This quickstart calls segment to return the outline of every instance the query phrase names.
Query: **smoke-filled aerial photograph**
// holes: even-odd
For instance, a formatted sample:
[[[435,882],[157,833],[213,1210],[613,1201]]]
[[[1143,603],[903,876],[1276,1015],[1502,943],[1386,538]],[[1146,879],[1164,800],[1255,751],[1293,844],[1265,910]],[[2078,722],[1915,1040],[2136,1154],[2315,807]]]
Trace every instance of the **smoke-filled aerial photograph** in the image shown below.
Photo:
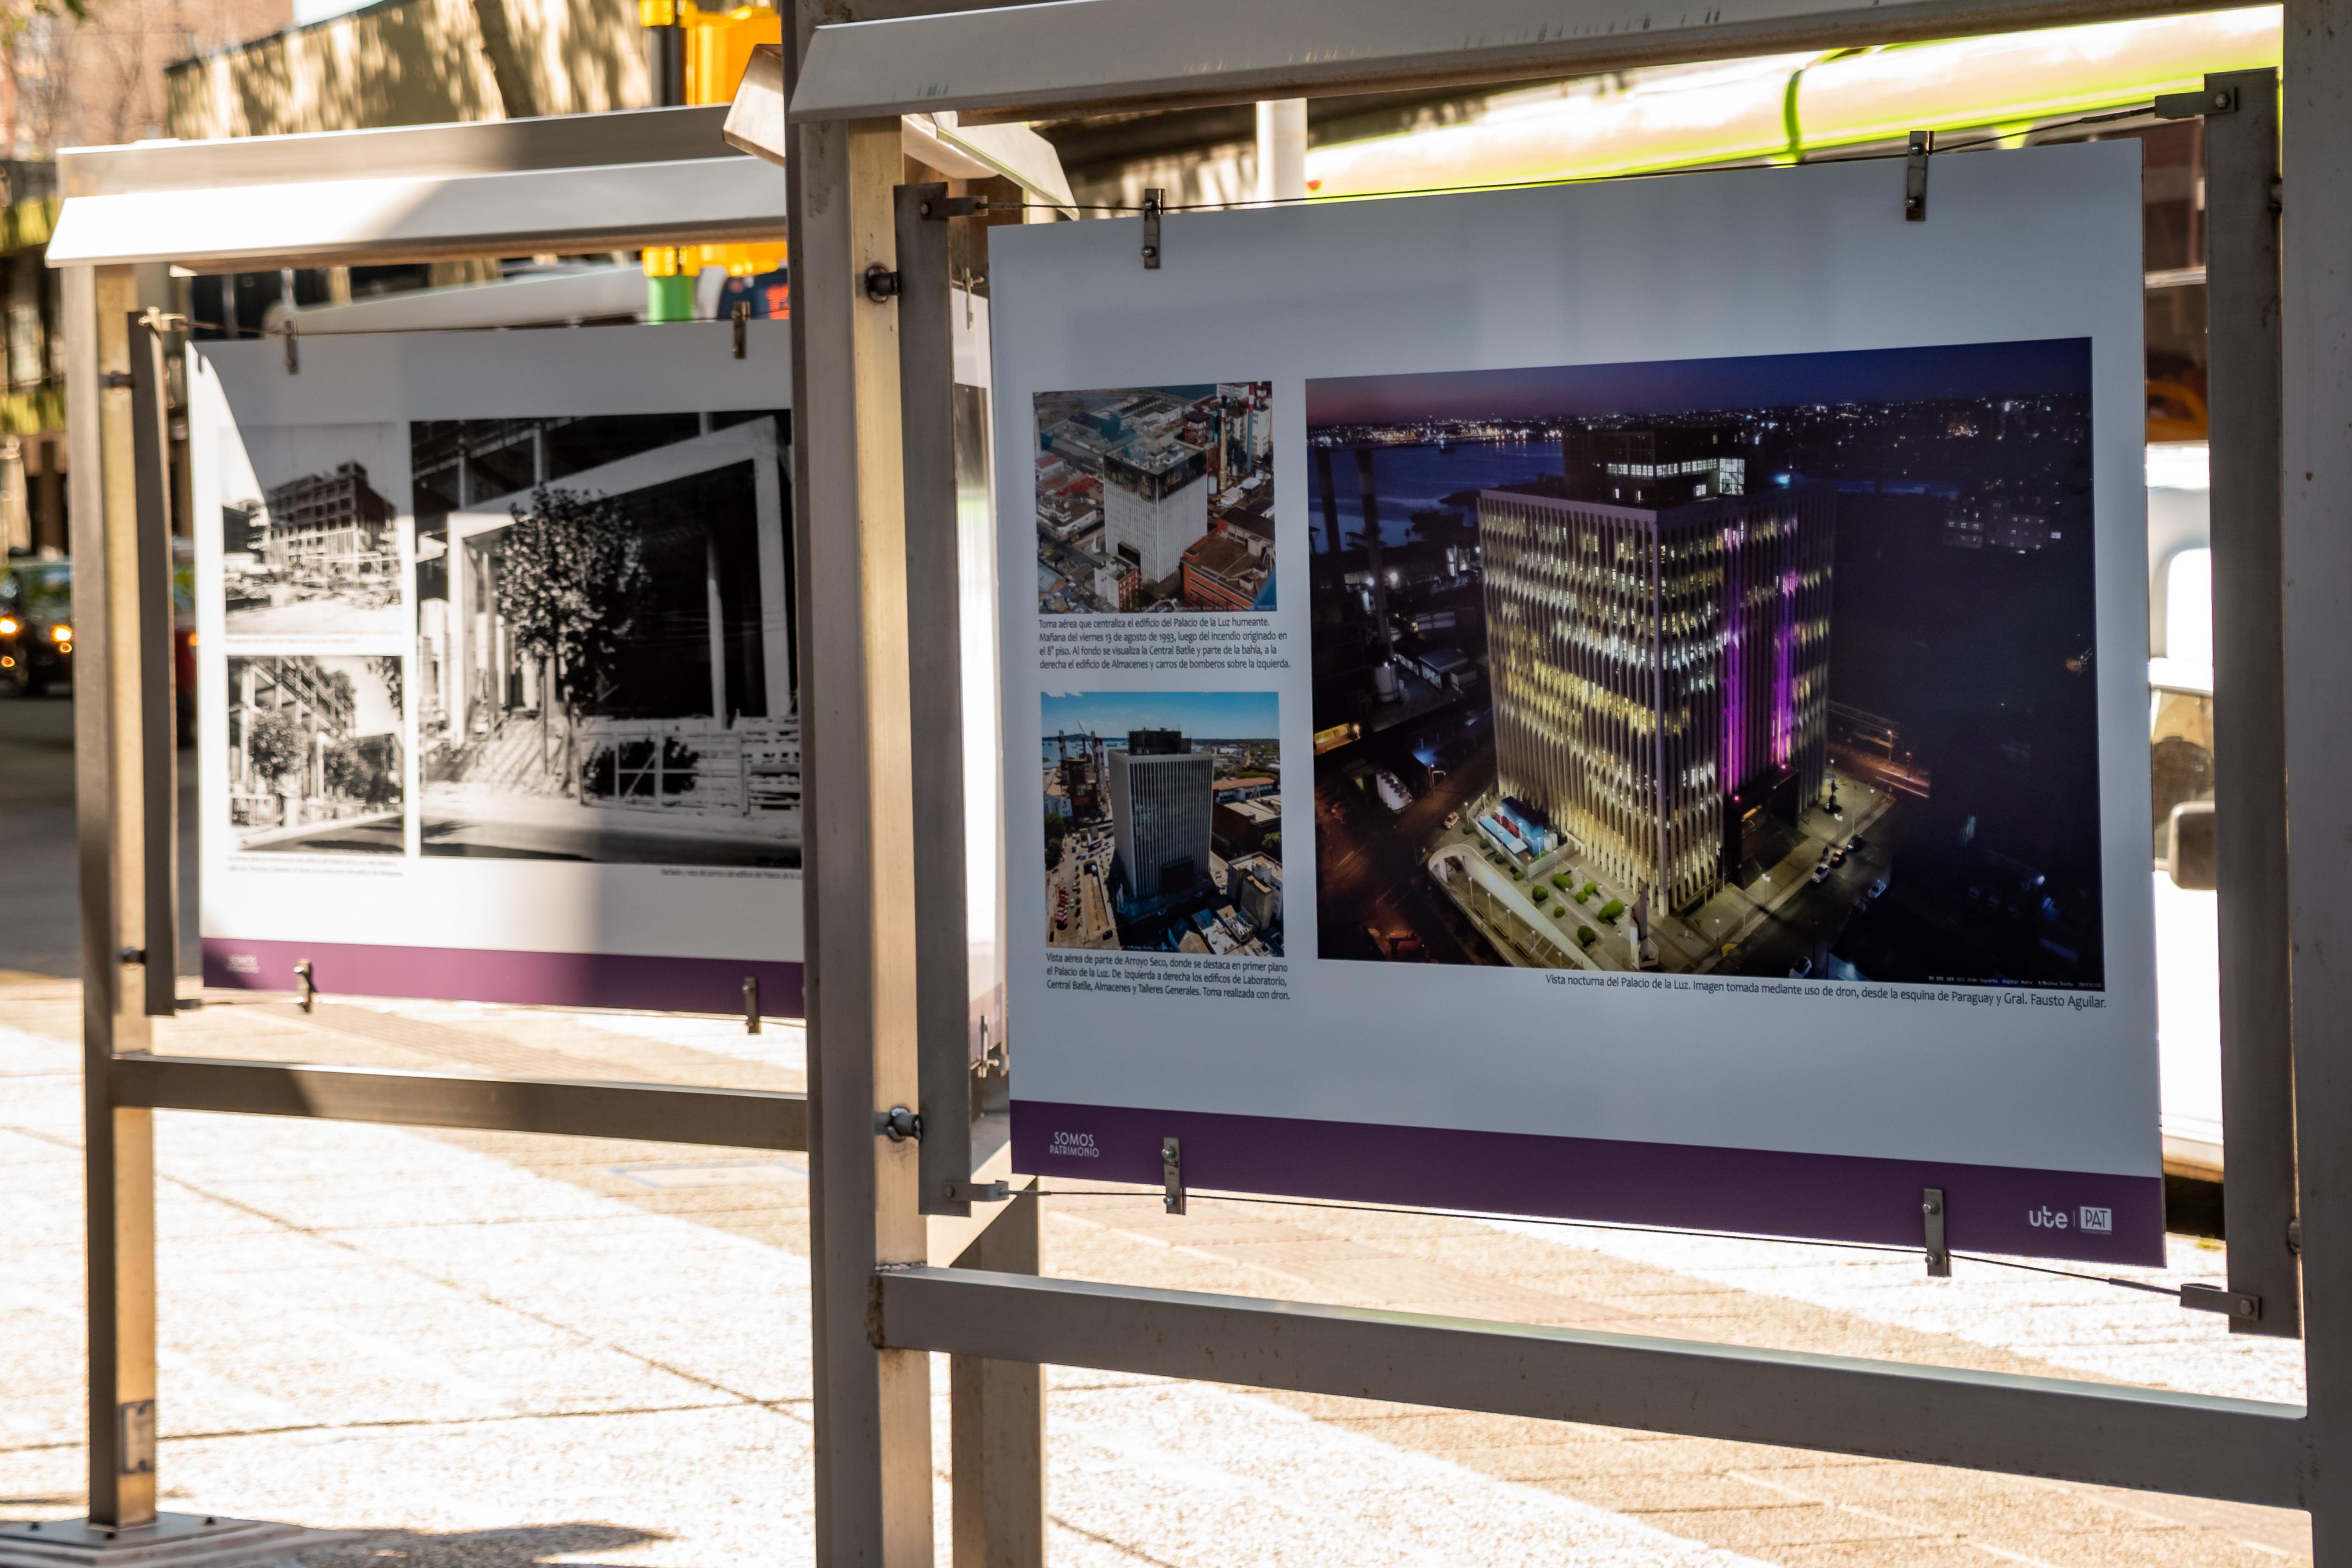
[[[1045,614],[1271,610],[1275,605],[1275,487],[1270,383],[1242,383],[1039,393],[1034,398],[1034,472],[1040,611]]]
[[[422,853],[436,856],[793,868],[801,861],[801,764],[792,624],[785,415],[771,411],[415,422],[410,432],[416,521],[418,731]]]
[[[2055,340],[1882,351],[1309,380],[1307,384],[1313,618],[1317,908],[1321,957],[1858,982],[2099,990],[2103,984],[2089,342]]]

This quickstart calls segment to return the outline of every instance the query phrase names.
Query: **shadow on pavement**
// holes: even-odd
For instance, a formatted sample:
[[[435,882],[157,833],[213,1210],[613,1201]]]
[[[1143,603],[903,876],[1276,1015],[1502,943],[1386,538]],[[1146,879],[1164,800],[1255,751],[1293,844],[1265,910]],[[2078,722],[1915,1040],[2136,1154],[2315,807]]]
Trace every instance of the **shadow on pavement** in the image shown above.
[[[308,1568],[381,1568],[382,1563],[401,1563],[418,1568],[532,1568],[562,1557],[569,1568],[620,1568],[620,1564],[602,1565],[583,1553],[614,1552],[667,1538],[658,1532],[607,1524],[579,1522],[441,1533],[398,1530],[362,1534],[297,1552],[295,1560]]]

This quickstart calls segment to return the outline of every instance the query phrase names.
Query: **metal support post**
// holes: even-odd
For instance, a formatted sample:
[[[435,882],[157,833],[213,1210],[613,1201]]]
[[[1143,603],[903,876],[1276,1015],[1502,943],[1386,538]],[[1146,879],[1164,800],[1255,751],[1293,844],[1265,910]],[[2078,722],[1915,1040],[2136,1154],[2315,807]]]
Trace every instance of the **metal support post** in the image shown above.
[[[973,1176],[972,1109],[974,1025],[968,889],[961,582],[957,487],[948,186],[943,184],[899,184],[894,194],[898,374],[901,410],[913,811],[908,822],[916,864],[924,868],[925,896],[914,911],[919,1091],[922,1120],[920,1207],[925,1214],[969,1217],[971,1202],[955,1195]]]
[[[2293,1337],[2300,1331],[2299,1264],[2290,1240],[2295,1177],[2288,916],[2287,793],[2281,556],[2280,340],[2277,73],[2265,69],[2207,77],[2205,123],[2215,703],[2216,816],[2225,1167],[2223,1191],[2230,1290],[2261,1299],[2259,1319],[2232,1318],[2231,1331]]]
[[[2291,962],[2309,1464],[2315,1568],[2352,1568],[2352,795],[2342,785],[2352,766],[2352,700],[2347,700],[2346,671],[2352,667],[2352,619],[2344,613],[2345,586],[2352,581],[2352,189],[2341,177],[2342,149],[2352,137],[2352,0],[2289,0],[2285,8],[2282,265],[2285,331],[2283,365],[2284,683],[2289,798]]]
[[[133,435],[128,326],[138,300],[130,268],[67,268],[61,295],[66,329],[72,550],[78,571],[74,607],[77,820],[81,921],[87,1192],[89,1521],[114,1529],[144,1525],[155,1519],[155,1335],[152,1110],[121,1107],[115,1097],[114,1057],[149,1046],[142,971],[121,962],[143,925],[142,742]]]
[[[1045,1419],[1043,1368],[1036,1363],[957,1355],[950,1357],[953,1568],[1045,1568]],[[959,1267],[1033,1277],[1042,1271],[1041,1205],[1033,1179],[956,1261]]]
[[[877,1131],[878,1116],[918,1100],[915,889],[908,720],[908,609],[896,303],[866,297],[866,268],[896,269],[892,191],[903,174],[902,132],[897,118],[796,128],[792,147],[791,237],[798,308],[793,313],[798,485],[795,526],[803,561],[807,835],[804,876],[813,1197],[811,1260],[814,1341],[816,1561],[834,1568],[928,1568],[933,1558],[929,1359],[923,1352],[881,1349],[871,1324],[876,1267],[921,1264],[927,1250],[916,1140],[894,1141]],[[785,49],[788,89],[807,37],[822,15],[818,0],[799,0]]]
[[[133,539],[136,559],[132,581],[138,606],[138,637],[124,651],[134,650],[141,704],[138,721],[142,802],[143,922],[138,951],[147,1016],[171,1016],[176,1009],[178,922],[176,658],[172,579],[171,483],[164,327],[159,312],[151,309],[133,317],[128,329],[136,524]]]

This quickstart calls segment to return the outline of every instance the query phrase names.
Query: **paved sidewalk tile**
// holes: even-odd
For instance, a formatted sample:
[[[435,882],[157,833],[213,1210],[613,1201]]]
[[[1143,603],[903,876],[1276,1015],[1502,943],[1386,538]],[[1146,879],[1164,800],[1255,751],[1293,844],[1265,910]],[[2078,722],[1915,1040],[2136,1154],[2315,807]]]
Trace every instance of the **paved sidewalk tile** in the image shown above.
[[[314,1567],[802,1563],[813,1560],[806,1182],[797,1157],[646,1144],[163,1113],[157,1118],[165,1503],[370,1532],[309,1556]],[[2272,1565],[2310,1549],[2302,1515],[1707,1440],[1056,1369],[1049,1374],[1050,1544],[1056,1566],[1273,1564],[1868,1568]],[[1057,1274],[2025,1372],[2142,1381],[2260,1398],[2299,1399],[2299,1355],[2151,1297],[1964,1264],[1958,1280],[1927,1282],[1914,1258],[1444,1217],[1200,1202],[1181,1220],[1135,1195],[1049,1200],[1047,1264]],[[80,1506],[80,1097],[73,994],[47,983],[0,990],[0,1517],[47,1517]],[[795,1029],[749,1037],[720,1022],[398,1004],[341,1033],[240,1004],[166,1023],[174,1048],[212,1050],[250,1023],[267,1055],[403,1052],[413,1065],[570,1060],[670,1081],[798,1082],[803,1042]],[[2217,1274],[2221,1256],[2182,1241],[2158,1279]],[[935,1479],[946,1484],[945,1368],[934,1357]]]

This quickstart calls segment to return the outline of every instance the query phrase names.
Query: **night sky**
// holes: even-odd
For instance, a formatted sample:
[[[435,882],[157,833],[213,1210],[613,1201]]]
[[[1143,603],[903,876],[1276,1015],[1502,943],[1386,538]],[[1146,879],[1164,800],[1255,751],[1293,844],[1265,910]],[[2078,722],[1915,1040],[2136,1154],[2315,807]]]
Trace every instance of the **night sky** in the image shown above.
[[[1671,414],[1734,408],[1759,409],[1816,404],[1895,403],[1927,399],[2016,398],[2090,392],[2090,340],[2077,338],[1851,352],[1417,374],[1309,380],[1307,384],[1308,426],[1453,419],[1575,417]]]

